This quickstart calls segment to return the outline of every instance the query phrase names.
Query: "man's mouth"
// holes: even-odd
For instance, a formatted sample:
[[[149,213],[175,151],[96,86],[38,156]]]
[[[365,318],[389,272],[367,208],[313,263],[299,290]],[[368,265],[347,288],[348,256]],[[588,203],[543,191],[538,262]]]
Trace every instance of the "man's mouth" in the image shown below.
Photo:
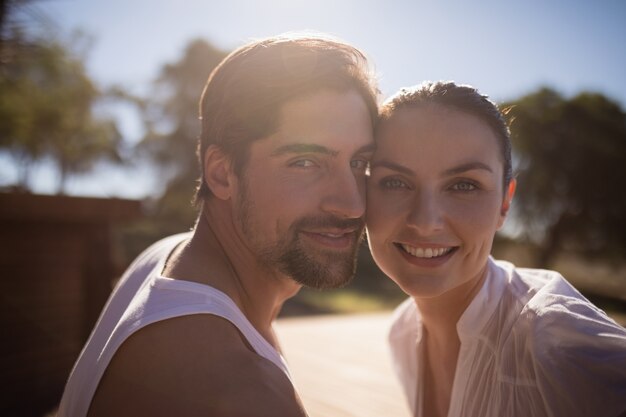
[[[349,227],[341,228],[329,228],[309,229],[304,231],[311,233],[315,233],[326,236],[331,237],[341,237],[352,234],[361,229],[361,228],[354,226]]]
[[[395,243],[396,246],[406,253],[414,257],[419,258],[427,259],[444,257],[449,254],[453,251],[457,249],[457,247],[450,246],[448,247],[416,247],[409,245],[405,244]]]
[[[349,248],[353,248],[361,234],[364,227],[364,223],[362,218],[348,219],[339,219],[335,217],[310,217],[302,219],[293,225],[294,229],[314,242],[322,246],[336,250],[344,250]]]
[[[352,232],[340,233],[327,233],[321,232],[318,234],[331,238],[340,238],[348,234]]]
[[[304,230],[300,232],[310,239],[320,244],[337,249],[344,249],[352,246],[356,241],[357,229],[350,228],[343,230],[334,230],[330,231],[316,230]]]

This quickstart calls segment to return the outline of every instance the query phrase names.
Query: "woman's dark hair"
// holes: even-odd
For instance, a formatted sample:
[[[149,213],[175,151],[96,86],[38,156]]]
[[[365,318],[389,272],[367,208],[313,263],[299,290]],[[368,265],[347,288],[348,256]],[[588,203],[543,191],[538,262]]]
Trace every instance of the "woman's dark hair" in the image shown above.
[[[361,51],[343,42],[320,36],[286,34],[250,43],[235,50],[216,67],[209,77],[200,102],[200,113],[202,128],[198,150],[199,161],[202,172],[199,186],[196,193],[196,202],[213,195],[203,179],[203,157],[209,145],[217,145],[233,162],[235,172],[239,175],[247,160],[251,143],[275,133],[281,108],[288,101],[310,95],[324,89],[342,92],[355,90],[362,97],[370,113],[372,125],[376,122],[378,110],[377,105],[378,90],[369,69],[367,59]]]
[[[404,108],[413,108],[430,104],[435,104],[456,109],[474,116],[485,122],[491,128],[498,140],[504,167],[503,183],[505,191],[512,178],[511,144],[509,128],[503,114],[498,108],[487,96],[482,94],[476,89],[467,85],[459,85],[453,82],[438,82],[426,82],[414,87],[404,88],[384,102],[379,113],[379,121],[389,120],[395,112]]]

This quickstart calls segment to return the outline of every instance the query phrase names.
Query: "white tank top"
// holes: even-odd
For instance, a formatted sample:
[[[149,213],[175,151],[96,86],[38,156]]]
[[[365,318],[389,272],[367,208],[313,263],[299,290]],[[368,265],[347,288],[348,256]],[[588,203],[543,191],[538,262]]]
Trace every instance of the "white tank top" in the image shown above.
[[[171,318],[195,314],[210,314],[224,318],[236,326],[257,354],[269,360],[282,370],[291,381],[286,363],[281,355],[261,336],[235,304],[226,294],[209,286],[193,282],[166,278],[161,275],[166,259],[174,248],[185,239],[189,237],[189,234],[179,234],[159,241],[142,253],[128,269],[111,295],[100,317],[78,359],[69,377],[59,408],[58,417],[85,417],[102,376],[114,354],[124,341],[135,332],[147,325]]]

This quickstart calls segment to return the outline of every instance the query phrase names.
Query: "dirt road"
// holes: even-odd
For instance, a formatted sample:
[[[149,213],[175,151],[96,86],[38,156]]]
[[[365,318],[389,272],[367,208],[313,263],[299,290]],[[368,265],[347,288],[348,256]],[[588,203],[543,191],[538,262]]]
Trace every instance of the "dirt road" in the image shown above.
[[[386,332],[390,317],[390,313],[339,316],[335,315],[280,319],[275,327],[281,341],[284,354],[289,364],[297,388],[303,398],[304,405],[311,417],[409,417],[410,414],[400,387],[393,374],[386,343]]]

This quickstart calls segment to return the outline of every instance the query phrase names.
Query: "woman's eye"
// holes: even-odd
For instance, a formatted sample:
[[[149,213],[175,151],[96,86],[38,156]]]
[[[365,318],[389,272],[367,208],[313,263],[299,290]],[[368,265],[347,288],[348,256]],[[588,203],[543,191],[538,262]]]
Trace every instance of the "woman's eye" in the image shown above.
[[[399,179],[395,178],[387,178],[389,179],[384,179],[380,181],[380,184],[382,188],[389,189],[407,189],[410,187],[405,182]]]
[[[471,182],[465,181],[461,181],[463,182],[458,182],[454,184],[453,184],[451,188],[456,191],[466,192],[471,191],[478,189],[477,185]]]

